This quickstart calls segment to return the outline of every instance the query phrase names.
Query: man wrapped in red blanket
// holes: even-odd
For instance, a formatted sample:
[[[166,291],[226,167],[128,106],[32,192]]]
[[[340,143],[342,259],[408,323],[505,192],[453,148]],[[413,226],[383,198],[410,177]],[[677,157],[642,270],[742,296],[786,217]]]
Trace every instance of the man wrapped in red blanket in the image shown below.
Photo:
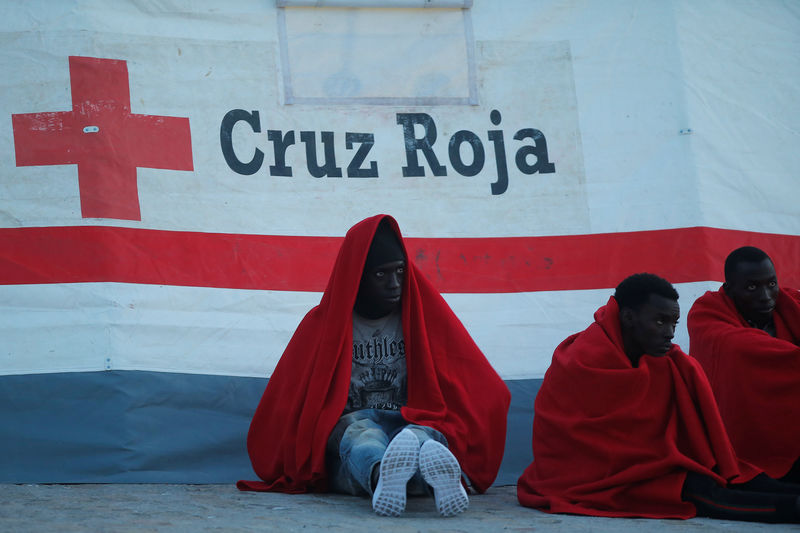
[[[621,282],[612,298],[594,314],[595,322],[584,331],[570,336],[557,347],[535,401],[532,444],[534,459],[518,481],[518,498],[521,504],[550,512],[616,517],[691,518],[697,513],[735,519],[777,521],[796,521],[799,487],[786,488],[738,460],[726,434],[707,380],[699,364],[671,342],[680,312],[675,289],[665,280],[651,274],[636,274]],[[788,494],[769,494],[786,490]]]
[[[762,469],[771,476],[798,483],[800,476],[800,291],[779,287],[774,265],[766,253],[755,247],[742,247],[732,252],[725,261],[725,283],[718,291],[706,293],[695,302],[688,316],[691,353],[704,367],[717,400],[722,418],[737,454],[743,459]]]
[[[426,494],[432,490],[440,514],[447,516],[464,511],[469,503],[462,484],[462,470],[472,488],[481,493],[491,485],[497,474],[504,450],[509,391],[442,297],[409,259],[395,219],[380,214],[354,225],[345,237],[321,301],[300,323],[273,373],[251,423],[247,443],[254,470],[263,481],[239,481],[239,489],[288,492],[331,491],[372,496],[373,509],[380,515],[397,516],[405,509],[406,494]]]

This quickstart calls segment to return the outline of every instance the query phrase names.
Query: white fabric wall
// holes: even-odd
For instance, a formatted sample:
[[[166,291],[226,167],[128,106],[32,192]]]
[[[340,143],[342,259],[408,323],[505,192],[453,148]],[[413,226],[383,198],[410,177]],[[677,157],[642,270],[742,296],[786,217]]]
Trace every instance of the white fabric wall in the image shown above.
[[[800,10],[794,3],[727,1],[476,1],[471,10],[434,10],[431,20],[446,21],[447,32],[425,27],[425,13],[381,9],[357,13],[362,33],[395,16],[408,35],[395,29],[385,42],[448,42],[457,60],[410,47],[408,64],[391,55],[391,66],[412,71],[453,69],[450,84],[401,86],[370,71],[382,63],[381,46],[346,48],[348,16],[334,9],[340,34],[325,63],[341,62],[387,101],[356,95],[352,104],[306,89],[316,102],[285,104],[287,72],[302,50],[311,58],[320,42],[309,29],[327,16],[322,12],[280,10],[263,1],[196,2],[93,1],[5,3],[0,9],[0,69],[3,73],[0,111],[7,123],[0,132],[0,227],[103,226],[232,234],[342,236],[354,222],[381,211],[393,214],[408,237],[527,237],[612,233],[699,226],[800,236],[798,129],[800,102],[795,82],[800,76]],[[112,283],[10,284],[0,278],[0,374],[15,374],[114,369],[250,376],[268,376],[300,317],[318,301],[319,293]],[[126,60],[133,113],[189,117],[194,170],[137,169],[141,220],[81,217],[76,165],[16,166],[11,115],[71,110],[68,55]],[[542,377],[556,343],[590,323],[592,312],[612,294],[609,286],[589,289],[513,293],[444,295],[505,379]],[[344,148],[344,132],[373,132],[376,144],[367,159],[378,162],[379,179],[309,177],[299,131],[334,131],[338,166],[346,167],[352,152]],[[403,130],[396,122],[397,113],[427,113],[434,118],[439,136],[434,149],[448,176],[430,176],[404,178]],[[256,147],[265,152],[265,165],[253,175],[238,175],[226,164],[220,146],[220,121],[231,109],[259,110],[263,131],[255,135],[241,122],[232,133],[236,152],[245,161]],[[486,163],[477,177],[458,176],[448,159],[447,139],[462,128],[476,133],[486,150]],[[514,152],[525,143],[512,139],[521,127],[543,131],[555,173],[524,175],[514,165]],[[272,151],[267,129],[295,130],[298,142],[287,153],[294,177],[269,176]],[[487,131],[503,130],[509,169],[509,190],[492,196],[489,185],[497,179],[494,152]],[[684,316],[694,298],[716,285],[720,274],[678,285]],[[0,259],[13,264],[15,250],[3,249]],[[503,113],[500,126],[489,121],[493,108]],[[689,346],[683,325],[675,342]],[[591,268],[604,269],[603,256]]]

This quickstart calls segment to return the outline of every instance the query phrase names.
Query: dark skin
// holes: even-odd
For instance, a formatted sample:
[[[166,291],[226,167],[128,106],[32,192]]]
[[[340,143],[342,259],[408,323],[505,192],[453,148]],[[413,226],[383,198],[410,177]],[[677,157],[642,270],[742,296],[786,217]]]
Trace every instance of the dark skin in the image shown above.
[[[729,279],[724,283],[723,288],[726,294],[731,298],[742,317],[756,327],[765,331],[775,337],[775,329],[772,315],[777,304],[779,289],[777,278],[774,266],[768,258],[758,262],[742,262],[737,265]]]
[[[386,316],[400,308],[403,284],[405,274],[406,264],[405,260],[397,260],[381,264],[363,273],[358,292],[354,309],[359,315],[369,319],[376,319]]]
[[[634,367],[638,366],[639,359],[645,354],[658,357],[664,356],[672,347],[672,341],[680,314],[680,308],[677,301],[652,293],[646,302],[637,309],[625,307],[620,310],[620,320],[622,332],[624,351]]]

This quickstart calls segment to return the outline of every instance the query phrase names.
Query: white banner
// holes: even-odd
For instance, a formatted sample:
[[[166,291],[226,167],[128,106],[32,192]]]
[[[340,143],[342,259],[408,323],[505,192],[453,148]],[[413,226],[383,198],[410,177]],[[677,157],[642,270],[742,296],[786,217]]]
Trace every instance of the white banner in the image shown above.
[[[782,2],[617,2],[612,5],[514,0],[476,3],[467,9],[283,8],[251,1],[173,3],[164,8],[137,1],[54,3],[41,0],[4,6],[1,19],[3,88],[0,109],[7,122],[0,135],[0,236],[5,244],[0,259],[0,329],[6,346],[0,353],[0,374],[130,369],[246,376],[268,375],[300,318],[318,299],[331,257],[306,247],[305,237],[341,237],[356,221],[379,212],[394,215],[404,233],[429,252],[416,256],[504,378],[541,377],[558,342],[584,327],[624,275],[651,267],[680,286],[683,313],[703,290],[718,286],[725,249],[755,241],[793,258],[800,248],[800,208],[797,201],[797,142],[800,14]],[[300,239],[275,249],[274,236]],[[649,236],[629,236],[648,230],[667,231]],[[688,344],[682,329],[676,341]]]

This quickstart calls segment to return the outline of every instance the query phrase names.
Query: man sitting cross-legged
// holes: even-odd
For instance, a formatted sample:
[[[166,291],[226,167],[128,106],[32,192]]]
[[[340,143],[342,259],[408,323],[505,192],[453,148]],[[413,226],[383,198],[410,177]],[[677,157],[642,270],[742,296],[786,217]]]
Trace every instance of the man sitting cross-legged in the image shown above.
[[[725,282],[719,290],[707,292],[695,302],[688,315],[691,355],[701,363],[707,374],[732,443],[740,457],[762,469],[770,476],[800,484],[800,290],[779,287],[777,274],[772,261],[764,251],[747,245],[730,253],[724,264]]]
[[[699,364],[671,342],[680,313],[677,291],[666,280],[651,274],[635,274],[621,282],[607,304],[596,311],[595,320],[587,329],[569,337],[558,346],[535,400],[532,443],[534,459],[518,481],[518,498],[521,504],[546,511],[615,517],[690,518],[696,514],[729,519],[790,522],[798,520],[800,486],[779,483],[737,459],[723,426],[708,382]]]
[[[309,312],[298,327],[272,375],[252,421],[248,437],[248,449],[254,469],[263,482],[243,481],[238,483],[240,489],[297,492],[330,490],[357,495],[371,495],[374,512],[395,517],[404,511],[407,493],[424,495],[432,489],[438,511],[446,517],[466,510],[468,502],[461,475],[478,493],[486,490],[496,477],[504,450],[507,411],[510,399],[509,391],[441,296],[410,261],[395,220],[381,214],[362,221],[347,232],[320,304]]]

